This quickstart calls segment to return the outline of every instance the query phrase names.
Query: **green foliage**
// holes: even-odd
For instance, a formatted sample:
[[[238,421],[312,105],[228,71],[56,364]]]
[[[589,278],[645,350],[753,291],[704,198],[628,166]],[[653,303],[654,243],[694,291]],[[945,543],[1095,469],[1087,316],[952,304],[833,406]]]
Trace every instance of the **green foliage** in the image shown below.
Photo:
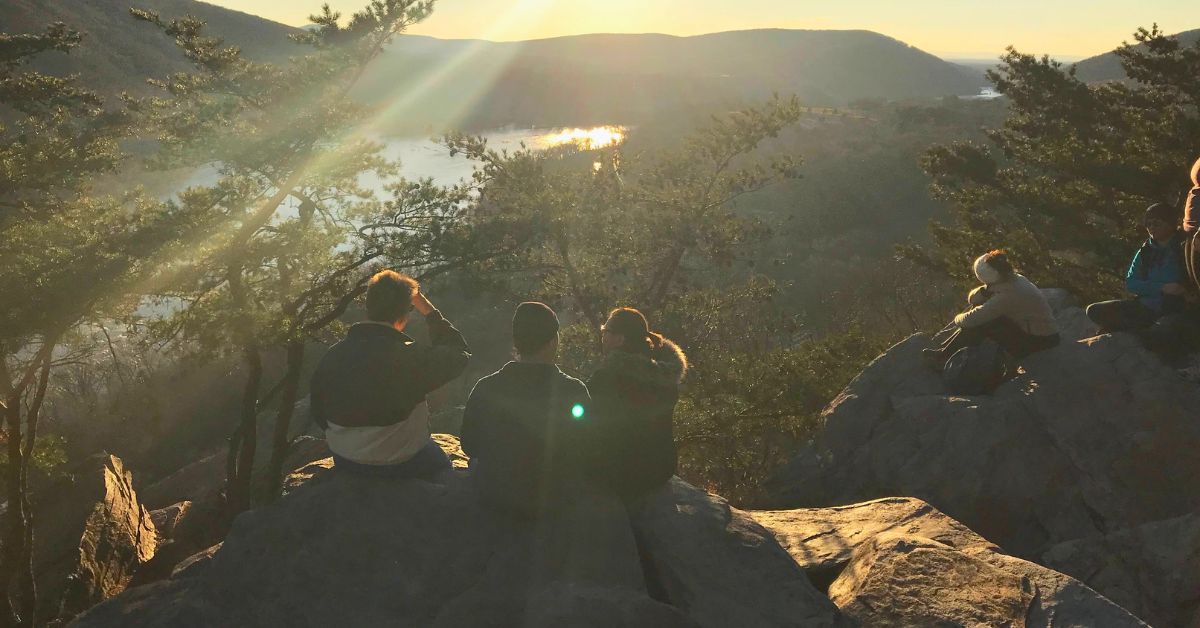
[[[37,438],[29,465],[29,471],[37,476],[36,481],[43,482],[56,479],[64,476],[68,461],[66,439],[60,435],[48,434]],[[9,462],[7,452],[6,434],[0,433],[0,465],[0,472],[7,474]]]
[[[761,495],[761,484],[821,429],[820,411],[888,344],[880,338],[855,328],[823,338],[759,352],[729,350],[723,345],[713,345],[695,357],[699,361],[687,386],[676,414],[676,436],[681,456],[681,474],[696,483],[716,491],[738,503],[751,503]]]
[[[1118,295],[1118,278],[1137,242],[1145,237],[1139,227],[1140,212],[1154,201],[1179,206],[1189,186],[1186,168],[1196,157],[1195,139],[1200,133],[1200,43],[1185,47],[1155,29],[1136,32],[1137,45],[1125,45],[1116,51],[1133,83],[1086,84],[1056,62],[1009,50],[999,69],[989,72],[989,78],[1009,102],[1009,116],[1002,127],[989,133],[990,145],[957,143],[931,148],[922,164],[933,179],[933,195],[955,204],[953,221],[932,226],[935,246],[929,250],[909,249],[911,257],[967,282],[970,259],[993,248],[1008,248],[1020,268],[1044,285],[1062,286],[1088,298]]]

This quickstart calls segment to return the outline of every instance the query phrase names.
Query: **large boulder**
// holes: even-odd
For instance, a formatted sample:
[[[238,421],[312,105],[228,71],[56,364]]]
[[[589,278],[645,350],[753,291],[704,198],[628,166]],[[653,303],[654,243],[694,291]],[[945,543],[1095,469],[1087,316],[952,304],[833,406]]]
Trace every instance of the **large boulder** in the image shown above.
[[[124,591],[138,569],[154,558],[158,542],[158,536],[149,512],[139,503],[131,476],[118,457],[105,454],[90,458],[65,479],[48,488],[34,499],[34,571],[38,588],[41,618],[69,617]]]
[[[730,507],[725,501],[674,478],[666,489],[650,501],[634,520],[637,536],[652,566],[649,571],[663,595],[703,626],[831,626],[837,622],[837,611],[825,596],[816,590],[803,571],[780,546],[769,532],[747,513]]]
[[[887,537],[875,539],[859,548],[842,575],[830,586],[829,597],[849,616],[868,626],[1023,626],[1035,594],[1023,579],[942,544],[918,537]]]
[[[1000,548],[918,498],[887,498],[859,504],[828,508],[750,512],[752,517],[772,532],[791,556],[848,616],[867,625],[968,625],[1079,626],[1140,626],[1145,625],[1126,610],[1076,580],[1036,564],[1003,554]]]
[[[1100,537],[1074,540],[1051,547],[1042,557],[1042,562],[1059,571],[1085,579],[1115,602],[1137,613],[1153,625],[1200,628],[1200,512],[1186,516],[1112,532]]]
[[[327,625],[532,626],[606,626],[831,625],[839,615],[835,607],[816,591],[768,532],[724,502],[677,481],[639,516],[638,534],[644,542],[641,556],[626,507],[611,497],[583,492],[556,516],[534,521],[507,518],[482,508],[465,470],[449,470],[435,482],[389,480],[336,473],[327,459],[303,467],[288,478],[288,492],[279,502],[239,515],[223,544],[189,560],[171,579],[134,589],[78,618],[77,626]]]
[[[1117,334],[1070,343],[1025,359],[1021,374],[989,395],[968,398],[945,395],[937,376],[921,365],[920,351],[928,341],[919,335],[899,344],[869,366],[824,412],[824,432],[771,483],[771,507],[829,506],[895,495],[920,497],[1016,555],[1034,559],[1052,544],[1184,515],[1200,508],[1200,420],[1200,387],[1187,381],[1148,352],[1131,336]]]

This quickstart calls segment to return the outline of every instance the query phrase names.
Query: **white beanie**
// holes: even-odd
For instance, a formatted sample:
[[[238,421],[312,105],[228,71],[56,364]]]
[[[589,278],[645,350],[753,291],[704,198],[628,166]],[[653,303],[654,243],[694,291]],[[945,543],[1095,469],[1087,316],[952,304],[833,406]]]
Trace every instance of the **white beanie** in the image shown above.
[[[988,262],[989,254],[985,254],[976,259],[973,266],[975,276],[985,285],[992,285],[1000,282],[1003,278],[1002,274],[994,268]]]

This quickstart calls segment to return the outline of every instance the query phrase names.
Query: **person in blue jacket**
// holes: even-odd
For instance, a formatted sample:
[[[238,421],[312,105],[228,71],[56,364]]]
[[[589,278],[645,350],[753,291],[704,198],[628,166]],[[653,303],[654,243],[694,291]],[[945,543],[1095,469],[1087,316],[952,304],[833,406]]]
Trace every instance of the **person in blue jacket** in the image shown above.
[[[1161,319],[1182,313],[1186,307],[1185,297],[1187,293],[1185,282],[1187,278],[1183,256],[1183,235],[1180,230],[1180,220],[1172,208],[1163,204],[1154,204],[1146,210],[1144,225],[1150,237],[1136,253],[1126,275],[1126,288],[1135,297],[1092,304],[1086,310],[1087,316],[1098,325],[1102,334],[1147,329]]]

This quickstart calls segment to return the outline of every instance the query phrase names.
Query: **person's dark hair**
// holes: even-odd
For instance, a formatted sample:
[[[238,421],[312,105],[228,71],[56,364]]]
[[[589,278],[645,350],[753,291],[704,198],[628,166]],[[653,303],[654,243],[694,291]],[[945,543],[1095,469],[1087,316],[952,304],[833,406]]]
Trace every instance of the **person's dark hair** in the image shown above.
[[[419,283],[413,278],[391,270],[383,270],[376,274],[369,280],[366,296],[367,318],[372,321],[390,323],[401,319],[411,311],[413,297],[419,292]]]
[[[1151,220],[1159,220],[1169,224],[1177,225],[1180,222],[1178,214],[1174,208],[1169,205],[1162,203],[1156,203],[1149,206],[1146,210],[1144,215],[1143,222],[1148,222]]]
[[[997,249],[989,252],[986,257],[986,263],[1005,278],[1011,278],[1016,272],[1009,259],[1007,252],[1001,249]]]
[[[665,340],[661,334],[651,331],[647,320],[641,312],[632,308],[618,308],[611,311],[603,329],[607,331],[621,336],[626,339],[620,349],[632,353],[647,355],[663,347]]]
[[[560,326],[556,313],[548,305],[538,302],[524,302],[517,306],[512,321],[512,327],[513,345],[518,355],[530,355],[544,348],[557,336]]]

